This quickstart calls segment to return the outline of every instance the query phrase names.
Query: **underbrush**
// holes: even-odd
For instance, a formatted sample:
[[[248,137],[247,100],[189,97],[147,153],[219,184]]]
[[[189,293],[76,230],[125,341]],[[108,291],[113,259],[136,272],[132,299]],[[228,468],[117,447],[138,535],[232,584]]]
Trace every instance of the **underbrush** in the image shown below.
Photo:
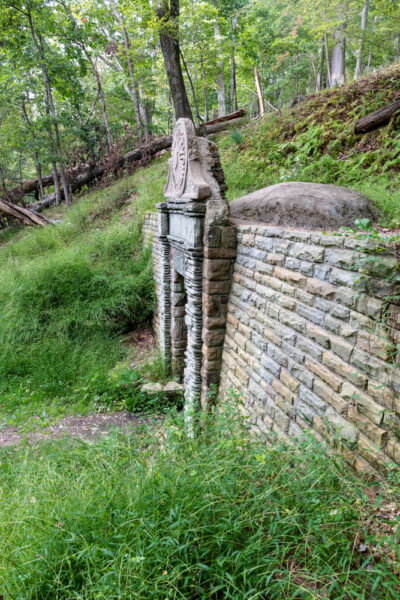
[[[92,445],[72,441],[1,451],[2,496],[0,506],[0,591],[5,599],[23,600],[166,599],[293,599],[376,600],[397,599],[399,590],[399,549],[396,536],[381,536],[369,526],[371,515],[384,500],[380,494],[373,503],[364,484],[352,477],[339,458],[327,455],[324,449],[309,437],[294,448],[278,443],[268,446],[249,435],[230,404],[226,410],[208,421],[197,439],[186,438],[181,417],[171,417],[162,429],[158,423],[130,438],[115,434]]]
[[[223,136],[220,142],[221,158],[228,185],[228,195],[230,200],[266,186],[289,181],[305,181],[348,186],[363,192],[377,205],[380,213],[380,225],[395,227],[400,227],[400,129],[398,116],[387,126],[363,135],[354,135],[354,123],[360,117],[395,100],[400,92],[400,65],[395,65],[372,76],[361,79],[339,89],[322,92],[306,100],[295,108],[284,110],[282,115],[269,114],[262,121],[236,132]]]
[[[43,409],[52,404],[58,409],[76,403],[93,405],[96,400],[96,384],[127,354],[122,342],[122,335],[152,318],[154,298],[150,248],[144,247],[140,227],[140,216],[161,194],[166,161],[158,161],[152,166],[101,190],[94,191],[68,209],[54,208],[49,215],[57,219],[57,225],[14,232],[14,236],[5,236],[0,252],[0,400],[4,412],[34,412],[38,406]]]

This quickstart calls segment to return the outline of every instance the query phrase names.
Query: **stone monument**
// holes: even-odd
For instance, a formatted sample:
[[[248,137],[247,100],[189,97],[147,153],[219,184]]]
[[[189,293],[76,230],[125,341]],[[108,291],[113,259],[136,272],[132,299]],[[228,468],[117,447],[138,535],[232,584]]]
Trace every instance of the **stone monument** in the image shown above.
[[[236,231],[229,221],[229,210],[225,195],[226,185],[216,145],[204,138],[197,136],[191,119],[179,119],[175,125],[168,177],[164,192],[166,201],[158,205],[159,222],[160,264],[159,280],[161,293],[159,302],[160,342],[161,350],[166,360],[171,363],[174,374],[183,378],[186,405],[195,406],[199,403],[206,408],[210,401],[210,386],[219,382],[227,307],[233,262],[236,252]]]

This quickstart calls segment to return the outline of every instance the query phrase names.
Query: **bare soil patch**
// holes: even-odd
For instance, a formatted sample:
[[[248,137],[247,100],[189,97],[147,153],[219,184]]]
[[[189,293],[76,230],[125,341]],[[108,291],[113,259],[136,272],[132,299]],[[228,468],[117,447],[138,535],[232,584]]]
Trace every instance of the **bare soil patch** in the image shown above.
[[[87,442],[91,442],[108,435],[113,431],[117,430],[122,433],[134,435],[136,430],[142,426],[156,425],[162,423],[162,417],[157,417],[145,415],[134,415],[126,411],[94,414],[86,416],[67,416],[52,424],[40,430],[29,432],[23,432],[20,428],[13,426],[5,426],[0,431],[0,447],[16,446],[25,440],[33,443],[45,440],[61,439],[64,437],[72,437]]]

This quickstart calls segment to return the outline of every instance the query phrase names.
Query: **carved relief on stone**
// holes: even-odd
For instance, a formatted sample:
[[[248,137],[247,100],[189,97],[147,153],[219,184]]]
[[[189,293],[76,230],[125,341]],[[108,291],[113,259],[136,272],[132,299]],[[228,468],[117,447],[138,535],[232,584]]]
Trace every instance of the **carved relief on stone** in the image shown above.
[[[169,170],[167,182],[164,191],[164,195],[172,201],[199,200],[207,198],[210,194],[210,189],[202,174],[199,158],[194,125],[190,119],[182,118],[177,121],[174,130],[171,158],[169,160]]]

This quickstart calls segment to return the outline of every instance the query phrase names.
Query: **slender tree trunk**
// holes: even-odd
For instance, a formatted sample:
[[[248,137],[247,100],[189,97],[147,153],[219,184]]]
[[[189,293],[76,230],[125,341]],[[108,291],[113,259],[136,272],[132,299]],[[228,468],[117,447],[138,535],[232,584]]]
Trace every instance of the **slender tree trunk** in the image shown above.
[[[129,37],[126,28],[121,19],[122,30],[127,64],[130,83],[130,94],[134,108],[135,116],[137,123],[137,127],[140,139],[142,136],[142,124],[141,119],[142,117],[140,107],[140,101],[138,97],[138,93],[136,87],[136,81],[134,75],[133,66],[130,54],[131,47]],[[139,98],[140,96],[140,89],[139,91]],[[149,130],[147,134],[149,136]]]
[[[315,91],[318,92],[322,89],[323,81],[323,74],[324,52],[324,47],[323,40],[320,38],[318,46],[318,60],[316,68],[315,87]]]
[[[310,53],[309,56],[313,72],[314,76],[315,84],[315,91],[319,91],[318,84],[318,75],[315,63],[314,57],[312,53]]]
[[[361,16],[361,35],[360,35],[358,48],[356,52],[356,64],[354,76],[355,79],[359,78],[362,74],[363,68],[362,60],[365,37],[365,33],[367,28],[368,15],[369,7],[369,0],[365,0]]]
[[[61,201],[61,192],[57,171],[54,162],[52,162],[51,165],[51,170],[53,177],[54,184],[55,200],[55,205],[60,205]]]
[[[328,39],[327,34],[324,34],[325,57],[326,62],[327,74],[327,83],[326,87],[330,89],[332,80],[331,69],[329,51]]]
[[[38,186],[39,200],[44,196],[44,189],[41,171],[41,166],[37,150],[35,150],[34,153],[35,167],[37,175],[38,181]],[[22,113],[25,120],[30,131],[34,143],[35,141],[35,135],[32,122],[29,117],[27,112],[24,98],[22,98],[21,103]]]
[[[226,115],[226,100],[225,81],[224,62],[222,58],[217,61],[217,87],[218,109],[218,117],[222,117]],[[217,23],[214,27],[214,36],[218,47],[221,42],[221,38],[220,29]],[[217,50],[219,56],[222,56],[222,48]]]
[[[64,195],[67,205],[70,204],[71,196],[63,161],[63,157],[55,107],[53,99],[45,54],[43,41],[40,34],[36,35],[32,17],[29,7],[27,14],[32,38],[40,58],[45,90],[46,106],[46,110],[51,118],[54,130],[56,151],[58,157],[60,176],[64,192]],[[54,150],[51,131],[49,129],[49,141]]]
[[[183,65],[187,75],[192,93],[193,99],[195,106],[196,112],[196,116],[200,124],[203,121],[202,117],[200,116],[199,107],[195,90],[194,84],[186,62],[183,55],[182,51],[180,51],[181,56]]]
[[[395,61],[398,61],[400,57],[400,34],[398,33],[394,35],[393,42],[394,55]]]
[[[134,108],[135,117],[139,141],[139,143],[142,139],[142,130],[141,113],[136,81],[134,75],[134,71],[130,51],[131,53],[131,46],[129,36],[122,17],[114,0],[111,1],[113,13],[121,28],[123,39],[125,52],[125,56],[127,64],[129,80],[130,85],[128,86],[126,90],[131,98]]]
[[[237,92],[236,77],[236,66],[234,50],[232,50],[231,58],[230,79],[230,98],[231,112],[238,110]]]
[[[205,72],[204,68],[203,57],[203,53],[201,56],[201,69],[203,84],[204,105],[204,109],[205,121],[206,123],[209,119],[208,103],[207,92],[207,85]]]
[[[256,86],[256,88],[259,106],[259,112],[260,116],[263,116],[265,111],[264,106],[264,101],[261,87],[259,79],[258,70],[256,65],[254,68],[255,88]]]
[[[44,187],[42,175],[41,164],[39,160],[39,156],[37,151],[35,151],[34,154],[35,164],[35,168],[37,176],[38,181],[39,199],[41,199],[44,195]]]
[[[152,136],[151,114],[148,108],[141,83],[141,82],[138,83],[139,99],[139,104],[140,116],[144,131],[145,141],[147,144],[151,140]]]
[[[371,40],[369,46],[368,59],[366,68],[366,72],[369,73],[371,69],[372,59],[372,50],[373,48],[372,43],[372,39]],[[375,15],[372,22],[371,33],[371,38],[372,38],[374,33],[375,33],[376,17]]]
[[[346,44],[346,32],[347,22],[346,24],[348,1],[346,3],[339,6],[339,19],[341,23],[339,27],[335,31],[333,35],[333,44],[331,64],[331,87],[342,86],[346,80],[345,66]]]
[[[175,112],[175,118],[178,119],[182,117],[193,119],[192,113],[185,86],[180,61],[179,28],[179,0],[160,0],[157,15],[160,25],[160,30],[159,37],[168,79]]]
[[[235,54],[236,46],[235,41],[233,41],[231,50],[230,73],[230,98],[231,112],[238,110],[237,92],[236,73],[236,65]],[[234,37],[237,24],[237,17],[233,17],[231,21],[231,25],[232,35]]]
[[[84,45],[81,45],[82,49],[86,56],[96,80],[98,94],[98,98],[100,102],[102,114],[103,122],[105,128],[107,141],[108,152],[112,152],[112,142],[111,131],[109,123],[104,92],[102,85],[101,77],[97,67],[94,61]]]

